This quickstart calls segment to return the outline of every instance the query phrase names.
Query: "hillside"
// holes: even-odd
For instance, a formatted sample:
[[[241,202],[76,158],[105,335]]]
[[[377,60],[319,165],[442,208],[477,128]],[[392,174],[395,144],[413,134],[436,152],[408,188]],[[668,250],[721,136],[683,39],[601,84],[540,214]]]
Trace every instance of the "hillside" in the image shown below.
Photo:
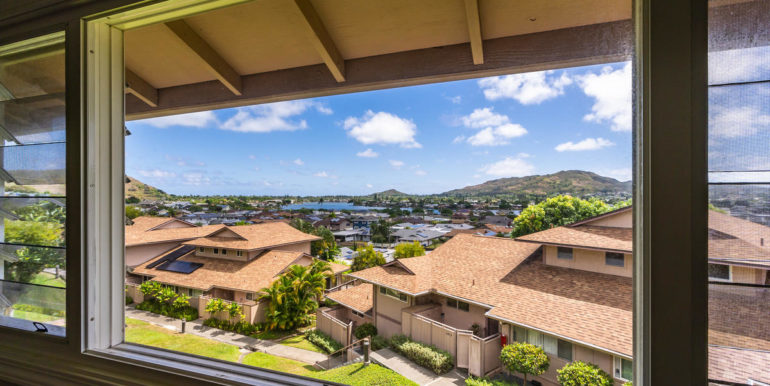
[[[126,176],[125,193],[125,197],[128,198],[133,196],[141,200],[150,200],[150,201],[166,199],[168,196],[165,192],[152,186],[145,184],[134,178]]]
[[[489,181],[476,185],[468,186],[443,193],[443,195],[480,195],[513,194],[555,195],[562,193],[581,195],[601,193],[631,192],[631,181],[622,182],[615,179],[598,175],[592,172],[573,170],[569,170],[547,175],[537,175],[522,177],[503,178]]]
[[[407,194],[394,189],[391,189],[381,192],[371,194],[379,197],[398,196],[408,196]]]

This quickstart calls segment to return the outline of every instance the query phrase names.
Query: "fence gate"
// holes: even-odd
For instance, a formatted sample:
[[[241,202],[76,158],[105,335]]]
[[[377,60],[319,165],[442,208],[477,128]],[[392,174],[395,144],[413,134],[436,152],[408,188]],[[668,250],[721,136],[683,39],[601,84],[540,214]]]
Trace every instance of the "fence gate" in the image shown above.
[[[472,332],[457,331],[457,351],[456,355],[458,368],[469,368],[469,355],[470,343],[472,339]]]
[[[468,370],[469,374],[480,377],[483,376],[483,372],[481,368],[481,341],[475,337],[471,336],[469,340],[469,344],[468,357],[469,365]]]

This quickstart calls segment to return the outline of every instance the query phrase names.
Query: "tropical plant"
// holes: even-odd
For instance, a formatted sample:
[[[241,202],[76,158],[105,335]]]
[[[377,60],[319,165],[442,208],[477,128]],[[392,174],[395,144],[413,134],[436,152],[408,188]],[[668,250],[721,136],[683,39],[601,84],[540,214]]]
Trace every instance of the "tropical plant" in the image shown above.
[[[3,219],[5,242],[30,245],[47,246],[65,246],[64,232],[65,212],[62,206],[52,201],[41,201],[34,205],[24,206],[11,210],[18,220]],[[65,261],[64,254],[61,250],[52,248],[22,247],[15,251],[16,262],[6,262],[6,279],[27,283],[45,268],[49,268],[57,266],[64,266]]]
[[[205,311],[211,314],[214,314],[218,312],[224,311],[228,308],[227,307],[225,303],[222,299],[216,298],[212,299],[210,299],[207,303],[205,309]]]
[[[233,302],[232,302],[228,304],[227,303],[226,310],[231,318],[239,317],[237,318],[242,319],[244,318],[244,314],[243,314],[241,305],[237,303]]]
[[[154,300],[156,300],[156,297],[162,286],[159,282],[155,281],[145,281],[140,285],[139,289],[142,294],[147,298]]]
[[[310,316],[319,306],[318,302],[324,291],[326,278],[333,274],[328,262],[316,260],[310,267],[298,265],[293,265],[267,288],[263,289],[259,299],[269,300],[267,311],[265,315],[268,329],[289,330],[310,323]]]
[[[189,301],[190,297],[184,294],[180,294],[173,300],[172,305],[173,307],[178,310],[187,307],[191,306],[190,305]]]
[[[425,249],[416,240],[412,243],[403,243],[396,245],[395,249],[394,256],[397,259],[421,256],[425,255]]]
[[[501,362],[509,371],[522,373],[524,377],[524,384],[527,385],[527,375],[539,375],[548,370],[550,364],[547,356],[542,348],[532,344],[521,342],[506,345],[502,350],[500,357]]]
[[[583,385],[610,386],[615,385],[611,376],[597,366],[593,364],[580,361],[575,361],[565,365],[565,366],[557,371],[557,380],[561,386],[579,386]]]
[[[132,220],[142,215],[142,211],[138,208],[134,206],[128,205],[125,208],[125,216]]]
[[[376,266],[382,265],[386,262],[384,257],[381,253],[374,250],[372,245],[367,245],[363,247],[356,250],[357,254],[354,258],[351,267],[352,271],[357,271]]]
[[[535,205],[528,206],[514,220],[512,237],[516,237],[559,226],[565,225],[604,213],[613,208],[597,198],[593,198],[585,200],[567,195],[560,195],[545,200]]]
[[[174,290],[170,287],[162,287],[157,293],[155,296],[158,302],[163,303],[167,303],[175,299],[177,295],[176,294]]]

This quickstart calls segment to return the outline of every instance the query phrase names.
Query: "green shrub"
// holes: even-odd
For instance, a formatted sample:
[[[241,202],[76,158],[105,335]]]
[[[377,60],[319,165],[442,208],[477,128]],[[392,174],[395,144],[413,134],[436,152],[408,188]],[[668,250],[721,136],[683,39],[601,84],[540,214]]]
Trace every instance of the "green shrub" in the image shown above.
[[[180,294],[173,300],[172,305],[175,309],[182,309],[190,306],[189,299],[190,297],[186,295],[182,294]]]
[[[126,303],[126,305],[129,305],[133,303],[134,301],[132,297],[127,295],[126,295],[125,299]]]
[[[150,312],[179,319],[184,319],[188,321],[199,319],[198,310],[192,307],[188,306],[180,308],[176,308],[167,303],[160,303],[152,301],[144,301],[135,306],[136,309]]]
[[[234,302],[227,304],[225,307],[228,312],[228,313],[231,318],[238,317],[242,320],[244,318],[244,314],[242,312],[242,308],[240,304]]]
[[[614,386],[611,376],[597,366],[593,364],[580,361],[576,361],[567,364],[562,368],[557,370],[558,374],[557,379],[560,385],[567,386],[593,385],[600,386]]]
[[[376,351],[389,346],[387,340],[382,337],[378,335],[375,335],[371,337],[371,345],[370,347],[372,351]]]
[[[391,340],[391,346],[397,351],[419,365],[427,368],[439,375],[449,372],[453,367],[454,359],[448,352],[439,349],[434,346],[427,345],[413,341],[403,335],[395,335]]]
[[[245,322],[246,321],[240,321],[236,323],[231,323],[226,320],[221,320],[214,318],[210,318],[203,321],[203,325],[210,327],[232,332],[238,333],[239,334],[253,336],[261,331],[258,325]]]
[[[329,354],[333,353],[342,348],[344,346],[328,335],[316,329],[306,332],[305,336],[308,341],[314,344]]]
[[[210,313],[213,314],[217,312],[224,311],[227,309],[227,305],[225,303],[222,299],[214,298],[216,299],[210,299],[206,305],[205,310],[205,311]]]
[[[35,313],[48,315],[56,317],[65,317],[65,312],[61,310],[57,310],[28,304],[14,304],[12,308],[15,310],[27,312],[31,312]]]
[[[363,323],[355,329],[354,334],[357,339],[362,339],[369,336],[375,336],[378,332],[376,327],[371,323]]]
[[[491,380],[485,377],[483,378],[470,377],[465,379],[466,386],[518,386],[518,383],[516,383],[500,380]]]

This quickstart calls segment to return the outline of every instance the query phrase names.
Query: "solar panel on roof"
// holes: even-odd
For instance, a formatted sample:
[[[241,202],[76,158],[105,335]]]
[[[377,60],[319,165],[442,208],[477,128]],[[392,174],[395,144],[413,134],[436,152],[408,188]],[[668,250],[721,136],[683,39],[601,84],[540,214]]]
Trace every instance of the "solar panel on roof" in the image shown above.
[[[185,245],[171,252],[162,258],[148,265],[147,268],[154,268],[159,265],[168,262],[174,261],[179,258],[194,250],[196,246]]]
[[[157,268],[158,270],[162,270],[167,271],[179,273],[189,274],[193,272],[204,265],[201,263],[196,263],[184,261],[179,261],[175,260],[173,261],[168,261]]]

